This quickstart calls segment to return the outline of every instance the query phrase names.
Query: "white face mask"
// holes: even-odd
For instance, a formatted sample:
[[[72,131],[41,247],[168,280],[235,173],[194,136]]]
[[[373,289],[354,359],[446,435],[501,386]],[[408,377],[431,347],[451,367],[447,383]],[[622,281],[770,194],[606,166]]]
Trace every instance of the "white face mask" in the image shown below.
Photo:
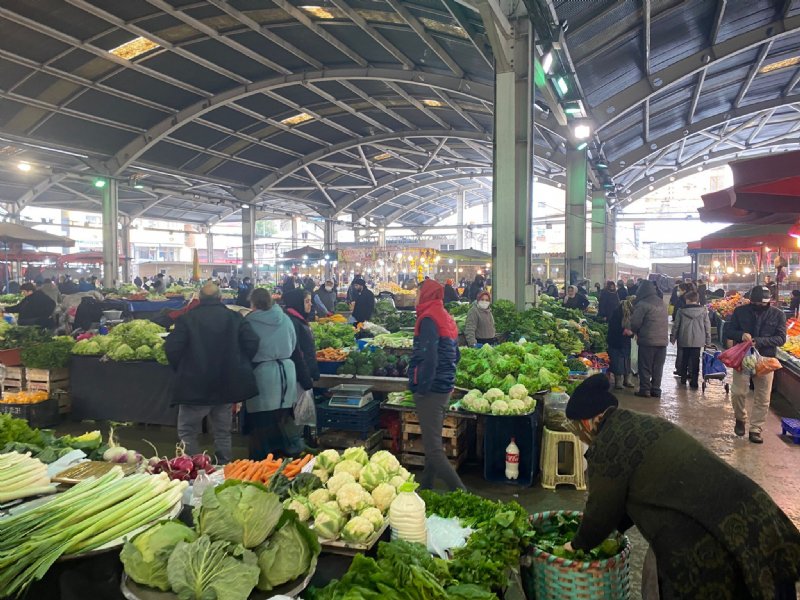
[[[325,290],[329,292],[332,291],[333,287],[328,285],[326,285],[325,288]]]
[[[488,309],[490,305],[490,302],[488,301],[478,301],[477,304],[478,307],[482,309]]]

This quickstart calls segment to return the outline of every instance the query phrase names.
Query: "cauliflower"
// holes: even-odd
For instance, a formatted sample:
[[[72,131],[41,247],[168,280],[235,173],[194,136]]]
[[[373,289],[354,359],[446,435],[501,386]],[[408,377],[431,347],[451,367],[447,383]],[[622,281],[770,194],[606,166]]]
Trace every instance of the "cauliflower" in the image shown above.
[[[308,521],[311,517],[311,511],[304,498],[300,497],[288,499],[285,505],[285,509],[294,511],[298,516],[301,521]]]
[[[396,457],[390,452],[386,450],[380,450],[373,455],[370,459],[370,464],[378,464],[384,468],[390,476],[396,474],[399,470],[401,465]]]
[[[500,399],[502,400],[497,400],[492,403],[491,408],[492,414],[496,415],[500,415],[507,414],[509,409],[508,403],[504,400]]]
[[[536,400],[530,396],[527,396],[523,401],[523,402],[525,406],[525,412],[528,413],[532,412],[535,409],[536,405]]]
[[[504,394],[503,391],[497,388],[490,388],[487,392],[483,394],[484,398],[491,403],[497,400],[504,398]]]
[[[339,453],[334,449],[327,449],[320,453],[316,458],[315,467],[321,468],[329,473],[333,472],[334,466],[339,462],[340,458]]]
[[[356,462],[363,466],[367,465],[369,461],[369,457],[363,445],[358,447],[352,447],[345,450],[342,454],[342,460],[351,460]]]
[[[401,467],[397,474],[399,476],[403,477],[404,480],[407,481],[411,480],[413,476],[412,475],[405,467]]]
[[[310,493],[307,499],[312,508],[316,508],[329,501],[333,498],[332,497],[329,491],[323,488],[320,488],[315,490]]]
[[[341,536],[344,540],[359,543],[365,542],[374,534],[374,527],[370,520],[361,516],[354,516],[343,528]]]
[[[389,480],[389,476],[386,470],[380,464],[374,463],[370,463],[362,469],[359,480],[361,484],[367,491],[371,491],[381,483],[387,482]]]
[[[316,468],[312,470],[312,474],[316,475],[320,479],[321,483],[325,484],[328,480],[330,476],[328,471],[324,469],[320,468],[318,469]]]
[[[372,492],[372,497],[376,506],[382,513],[386,513],[388,511],[389,507],[397,495],[396,487],[387,483],[380,483]]]
[[[327,488],[330,493],[335,495],[344,484],[353,483],[357,480],[351,473],[345,472],[339,472],[330,477],[327,483]]]
[[[517,399],[521,400],[528,396],[528,392],[527,388],[523,385],[518,383],[512,386],[509,390],[508,394],[511,399]]]
[[[508,409],[511,414],[516,414],[520,415],[526,413],[526,408],[524,402],[520,399],[511,399],[508,403]]]
[[[374,507],[370,507],[363,510],[359,515],[369,520],[376,532],[377,531],[382,528],[384,523],[384,517],[380,509]]]
[[[465,397],[462,401],[462,405],[469,411],[477,413],[487,413],[491,410],[489,401],[486,398],[478,396],[480,397]]]
[[[346,483],[337,491],[336,498],[339,506],[343,512],[348,513],[358,512],[368,506],[372,503],[372,499],[369,494],[359,483]]]
[[[480,390],[476,389],[471,389],[464,397],[464,401],[468,398],[478,398],[482,397],[482,393]]]
[[[336,464],[334,468],[334,475],[342,473],[350,473],[356,481],[359,478],[363,465],[355,460],[345,459]]]
[[[336,539],[339,534],[344,519],[338,511],[335,511],[329,507],[323,507],[317,515],[314,522],[314,529],[318,536],[323,539]]]
[[[406,480],[401,477],[402,476],[397,475],[392,477],[388,483],[395,488],[399,488],[402,484],[406,483]]]

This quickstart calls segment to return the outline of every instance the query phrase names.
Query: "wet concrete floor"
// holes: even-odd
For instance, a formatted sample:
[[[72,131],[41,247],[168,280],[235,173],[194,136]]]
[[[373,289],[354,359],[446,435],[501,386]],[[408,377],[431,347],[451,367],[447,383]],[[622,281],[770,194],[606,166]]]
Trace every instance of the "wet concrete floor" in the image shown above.
[[[622,407],[663,417],[682,427],[722,458],[760,484],[800,528],[800,447],[780,436],[779,415],[795,417],[785,400],[774,394],[764,433],[764,444],[759,446],[733,434],[734,418],[729,396],[720,382],[710,382],[705,393],[680,386],[672,374],[674,363],[674,347],[670,347],[665,369],[662,399],[636,398],[630,389],[617,394]],[[484,480],[479,466],[466,464],[461,473],[465,484],[476,493],[489,498],[505,500],[516,500],[532,513],[553,510],[583,510],[588,493],[577,491],[569,486],[561,486],[555,491],[544,490],[538,483],[529,488],[490,483]],[[160,454],[172,456],[176,437],[174,428],[136,425],[117,429],[117,436],[121,444],[150,456],[153,450],[141,441],[145,439],[155,444]],[[632,543],[631,568],[633,589],[632,600],[640,600],[641,571],[647,544],[635,528],[628,532]],[[90,427],[88,423],[67,423],[58,428],[59,433],[81,433]],[[234,454],[236,458],[247,457],[246,438],[234,435]],[[214,450],[209,438],[204,440],[209,450]]]

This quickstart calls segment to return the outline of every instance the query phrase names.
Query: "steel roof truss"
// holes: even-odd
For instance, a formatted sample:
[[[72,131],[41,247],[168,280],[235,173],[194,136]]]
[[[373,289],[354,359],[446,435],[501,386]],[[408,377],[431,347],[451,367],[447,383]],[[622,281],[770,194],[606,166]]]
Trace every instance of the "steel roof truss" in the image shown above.
[[[760,68],[769,53],[773,43],[773,40],[769,40],[763,44],[759,52],[757,60],[752,64],[746,80],[742,85],[738,93],[734,102],[734,107],[738,108],[741,104]]]

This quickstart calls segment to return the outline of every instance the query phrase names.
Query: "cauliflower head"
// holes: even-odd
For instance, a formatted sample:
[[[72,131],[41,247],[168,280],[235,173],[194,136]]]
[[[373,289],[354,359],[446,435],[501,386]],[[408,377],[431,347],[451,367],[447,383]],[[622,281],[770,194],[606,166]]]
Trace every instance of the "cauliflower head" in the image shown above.
[[[508,409],[511,414],[516,414],[518,415],[525,414],[526,410],[526,407],[524,403],[521,399],[511,399],[508,403]]]
[[[501,389],[495,388],[490,388],[487,392],[483,394],[484,398],[491,403],[497,400],[504,398],[505,395]]]
[[[388,510],[391,504],[397,495],[396,487],[388,483],[380,483],[372,492],[372,497],[376,506],[384,515]]]
[[[499,415],[507,414],[509,410],[509,404],[504,400],[497,400],[492,403],[491,408],[492,414]]]
[[[315,466],[325,470],[329,473],[333,472],[333,468],[340,461],[340,456],[337,450],[333,449],[327,449],[320,453],[316,458]]]
[[[330,477],[327,483],[327,488],[330,493],[335,495],[344,484],[356,482],[356,478],[350,473],[346,472],[340,472]]]
[[[528,389],[523,385],[518,383],[510,387],[508,394],[511,399],[517,399],[521,400],[528,396]]]
[[[342,454],[342,460],[351,460],[356,462],[363,466],[367,465],[369,461],[369,457],[363,445],[358,447],[351,447],[346,449]]]
[[[373,527],[375,531],[379,530],[383,526],[384,522],[384,517],[380,509],[376,507],[370,507],[363,510],[359,515],[369,520]]]
[[[370,464],[378,464],[385,469],[389,476],[396,474],[399,470],[401,466],[395,455],[386,450],[380,450],[373,455],[370,459]]]
[[[361,470],[359,481],[361,484],[367,491],[371,491],[381,483],[387,482],[390,477],[386,470],[380,464],[374,463],[370,463]]]
[[[356,480],[358,479],[363,468],[363,464],[354,460],[344,459],[334,466],[334,475],[342,473],[349,473]]]
[[[287,510],[291,510],[297,514],[300,521],[308,521],[311,517],[311,511],[305,499],[300,497],[287,499],[285,506]]]
[[[356,513],[367,507],[373,502],[368,492],[358,483],[346,483],[338,491],[336,495],[336,500],[343,513]]]
[[[316,475],[320,479],[321,483],[325,484],[329,480],[330,476],[329,472],[322,468],[316,468],[312,470],[312,474]]]

